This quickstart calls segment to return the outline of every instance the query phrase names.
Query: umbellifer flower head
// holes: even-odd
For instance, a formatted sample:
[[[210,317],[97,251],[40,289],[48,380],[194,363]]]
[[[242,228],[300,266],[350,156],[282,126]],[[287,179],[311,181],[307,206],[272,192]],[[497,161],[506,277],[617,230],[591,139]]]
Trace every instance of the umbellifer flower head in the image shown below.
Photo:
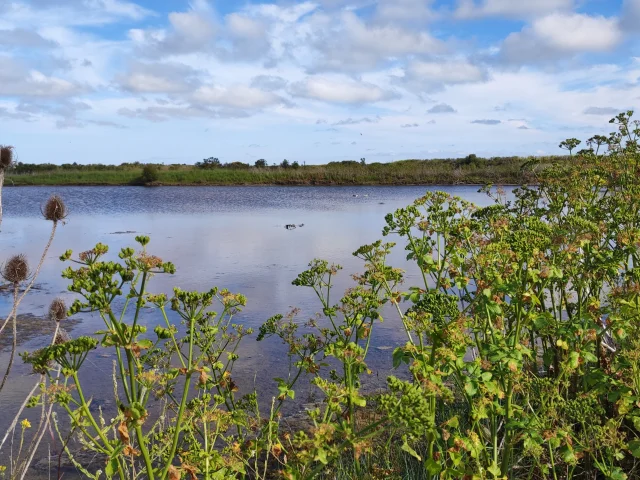
[[[6,262],[2,270],[2,276],[5,280],[14,284],[20,283],[27,279],[29,272],[28,264],[25,256],[21,254],[12,257]]]
[[[56,298],[51,302],[49,309],[49,318],[55,322],[59,322],[66,318],[67,314],[67,308],[65,303],[61,298]]]
[[[13,146],[0,146],[0,169],[8,168],[12,164],[13,160]]]
[[[54,223],[65,219],[67,215],[67,209],[65,204],[61,197],[57,195],[52,195],[47,201],[43,209],[43,214],[45,219],[48,220],[53,221]]]

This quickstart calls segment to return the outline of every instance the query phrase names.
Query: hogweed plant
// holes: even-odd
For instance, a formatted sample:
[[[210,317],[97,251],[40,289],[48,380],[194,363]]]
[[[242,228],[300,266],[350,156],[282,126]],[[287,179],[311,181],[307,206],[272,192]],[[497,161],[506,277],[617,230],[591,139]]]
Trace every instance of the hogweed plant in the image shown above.
[[[378,242],[359,248],[354,254],[365,262],[365,274],[357,278],[360,288],[373,295],[372,312],[358,313],[357,319],[377,318],[376,309],[389,302],[406,334],[406,344],[395,349],[392,362],[397,369],[406,364],[409,381],[393,376],[388,379],[388,392],[376,398],[376,421],[359,429],[343,424],[354,417],[353,408],[365,408],[366,397],[354,403],[360,383],[349,380],[350,362],[363,362],[367,349],[347,345],[340,332],[353,333],[348,319],[335,323],[336,307],[329,304],[331,270],[319,260],[294,283],[313,287],[320,298],[327,325],[310,345],[309,336],[291,337],[296,324],[284,323],[278,333],[298,356],[300,365],[317,355],[324,358],[336,355],[346,374],[329,373],[329,380],[318,377],[313,380],[325,394],[325,412],[313,411],[313,437],[300,433],[290,445],[292,461],[284,472],[288,478],[310,478],[323,469],[345,477],[362,475],[361,466],[369,464],[368,476],[377,471],[389,475],[390,458],[364,447],[382,441],[395,443],[421,467],[412,470],[418,478],[612,478],[635,478],[640,450],[638,322],[639,318],[640,174],[637,142],[640,131],[630,111],[611,120],[619,129],[610,136],[589,139],[598,148],[583,151],[568,162],[551,166],[539,172],[538,186],[517,188],[511,201],[501,192],[486,188],[496,203],[483,209],[442,192],[430,192],[409,206],[387,216],[383,236],[396,236],[402,240],[409,260],[417,265],[422,283],[405,288],[402,272],[388,265],[386,260],[395,244]],[[353,468],[336,472],[329,465],[346,455],[354,455]],[[566,143],[573,150],[579,145],[573,140]],[[266,325],[275,332],[273,320]]]
[[[69,310],[70,315],[82,312],[98,312],[106,327],[96,334],[100,337],[82,337],[60,344],[53,345],[23,356],[36,372],[47,375],[53,388],[49,395],[67,414],[83,446],[104,458],[104,468],[92,474],[96,478],[100,477],[164,479],[191,478],[235,478],[239,476],[263,477],[272,451],[277,451],[277,421],[275,402],[268,419],[260,418],[256,393],[237,397],[238,388],[232,376],[233,367],[239,357],[238,350],[241,340],[253,332],[232,321],[247,303],[244,296],[215,288],[205,292],[190,292],[175,288],[172,297],[149,293],[149,283],[155,275],[174,273],[176,267],[147,252],[148,237],[137,236],[141,251],[126,247],[119,254],[120,261],[107,260],[108,246],[99,244],[72,260],[72,251],[66,252],[60,259],[73,262],[77,267],[67,267],[62,276],[72,282],[68,289],[79,296]],[[116,351],[114,394],[119,413],[109,421],[91,408],[91,398],[85,394],[79,373],[90,352],[99,347]],[[142,308],[152,308],[163,322],[150,333],[141,322]],[[180,317],[181,327],[171,324],[170,311]],[[56,367],[61,369],[62,380],[56,381]],[[214,304],[220,308],[219,312],[211,311]]]
[[[33,398],[32,404],[54,401],[68,414],[72,434],[104,461],[98,473],[75,463],[90,478],[285,478],[291,480],[321,478],[512,479],[631,479],[640,476],[640,178],[639,125],[628,111],[613,119],[614,134],[589,138],[586,149],[574,153],[580,143],[573,138],[561,145],[571,151],[571,158],[535,168],[536,187],[521,186],[509,194],[487,186],[493,205],[482,208],[442,192],[431,192],[387,216],[383,236],[396,242],[376,241],[353,252],[364,263],[363,273],[353,276],[354,285],[338,298],[332,290],[341,267],[316,259],[292,283],[316,293],[320,313],[306,322],[299,321],[300,312],[273,316],[261,327],[257,338],[278,337],[287,347],[290,375],[275,379],[278,391],[265,416],[259,407],[257,391],[240,397],[232,372],[241,352],[240,342],[253,332],[233,323],[246,298],[221,290],[187,292],[175,288],[172,298],[147,291],[153,275],[172,273],[175,267],[146,252],[148,237],[137,237],[142,250],[122,249],[119,262],[106,260],[106,245],[81,254],[62,275],[71,281],[70,290],[80,296],[68,313],[98,311],[106,327],[95,336],[66,341],[23,356],[37,372],[49,377],[45,396]],[[117,415],[110,421],[95,412],[81,385],[86,356],[95,348],[114,349]],[[395,370],[382,394],[366,394],[371,350],[382,319],[396,323],[405,338],[389,358]],[[309,378],[320,399],[308,412],[310,428],[287,432],[279,424],[283,402],[294,399],[299,380]],[[388,263],[397,242],[418,274],[415,278]],[[153,309],[161,323],[151,335],[140,321],[142,308]],[[56,423],[61,439],[69,438]],[[177,315],[183,325],[170,323]],[[220,313],[209,310],[216,302]]]

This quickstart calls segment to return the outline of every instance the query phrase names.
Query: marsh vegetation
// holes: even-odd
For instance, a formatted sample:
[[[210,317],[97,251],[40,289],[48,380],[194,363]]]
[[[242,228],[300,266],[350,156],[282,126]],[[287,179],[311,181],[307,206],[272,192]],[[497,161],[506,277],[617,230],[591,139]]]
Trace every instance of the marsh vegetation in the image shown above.
[[[444,192],[431,191],[386,216],[380,239],[353,250],[362,267],[344,293],[335,291],[343,267],[315,258],[292,282],[316,300],[317,315],[307,319],[296,309],[271,316],[255,332],[236,320],[251,299],[220,287],[159,292],[155,282],[177,272],[170,260],[154,255],[152,239],[142,234],[115,255],[102,243],[77,254],[67,250],[61,257],[72,300],[68,309],[52,304],[50,318],[57,325],[85,312],[96,312],[104,326],[93,335],[52,339],[51,344],[21,356],[41,379],[24,405],[43,411],[37,429],[17,415],[12,427],[21,439],[17,458],[11,457],[5,476],[24,479],[34,443],[49,421],[55,424],[62,454],[75,458],[68,446],[72,439],[100,460],[90,467],[77,460],[74,465],[86,478],[155,479],[239,478],[594,479],[630,480],[639,476],[640,438],[640,125],[627,112],[611,120],[617,129],[609,137],[589,139],[590,148],[575,155],[573,140],[570,159],[526,165],[537,186],[517,188],[511,198],[489,185],[484,190],[494,201],[484,208]],[[270,340],[285,344],[281,362],[289,373],[274,380],[278,393],[266,401],[256,389],[246,392],[234,372],[245,342]],[[104,392],[119,406],[114,417],[104,416],[85,393],[82,374],[94,349],[113,354],[113,392]],[[379,395],[366,394],[373,344],[384,319],[402,333],[403,339],[387,351],[396,369]],[[284,406],[295,401],[302,382],[310,382],[317,399],[307,410],[307,428],[283,428]],[[7,261],[3,275],[16,291],[33,278],[15,257]],[[60,198],[52,197],[42,211],[55,229],[66,213]],[[389,260],[399,249],[419,274],[411,277]],[[159,319],[151,332],[141,320],[144,311]],[[16,331],[15,307],[7,319]]]

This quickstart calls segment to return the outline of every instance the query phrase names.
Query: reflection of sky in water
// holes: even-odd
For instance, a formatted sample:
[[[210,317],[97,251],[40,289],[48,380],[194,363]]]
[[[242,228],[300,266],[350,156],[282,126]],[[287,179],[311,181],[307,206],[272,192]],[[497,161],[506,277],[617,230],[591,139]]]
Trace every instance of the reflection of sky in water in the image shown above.
[[[56,259],[67,249],[73,249],[76,254],[101,242],[111,246],[110,256],[115,257],[122,246],[134,246],[135,233],[113,234],[117,232],[133,231],[151,236],[150,252],[174,263],[178,269],[174,276],[159,275],[150,283],[150,291],[170,294],[172,287],[203,290],[216,286],[247,295],[249,304],[236,321],[256,329],[270,316],[300,307],[302,321],[321,309],[312,290],[292,286],[291,282],[313,258],[322,258],[342,265],[344,269],[339,276],[333,298],[337,300],[350,281],[350,274],[362,271],[362,263],[351,255],[359,246],[380,239],[385,215],[421,196],[427,187],[407,187],[172,187],[150,188],[128,187],[34,187],[4,188],[4,217],[0,234],[1,261],[15,253],[25,253],[34,266],[48,237],[50,224],[39,217],[40,204],[53,192],[61,194],[69,206],[70,214],[66,225],[60,227],[38,280],[38,288],[27,297],[21,307],[21,313],[44,314],[50,301],[57,296],[66,296],[67,281],[59,277],[64,265]],[[236,372],[237,382],[250,388],[254,381],[263,388],[267,384],[273,393],[271,378],[287,374],[283,347],[275,339],[259,343],[248,337],[240,353],[243,358]],[[91,385],[86,389],[94,394],[105,388],[110,390],[111,359],[98,349],[84,374]],[[403,334],[395,317],[389,312],[389,319],[374,329],[374,347],[404,344]],[[10,393],[0,395],[0,404],[9,404],[24,397],[23,388],[32,383],[18,358],[15,374],[21,376]],[[390,351],[373,347],[369,361],[382,386],[390,365]],[[491,201],[475,187],[428,187],[433,190],[442,189],[480,204],[487,204]],[[73,335],[89,334],[103,327],[100,317],[83,314],[81,324],[73,329]],[[152,328],[162,319],[153,311],[145,310],[141,321]],[[396,266],[405,267],[405,253],[400,245],[389,261]],[[34,338],[18,348],[23,351],[42,345],[43,338]],[[9,296],[4,294],[0,296],[0,313],[9,312]],[[289,223],[305,225],[290,232],[283,227]],[[417,279],[410,271],[405,287],[416,283]],[[0,353],[0,365],[6,365],[9,355]]]

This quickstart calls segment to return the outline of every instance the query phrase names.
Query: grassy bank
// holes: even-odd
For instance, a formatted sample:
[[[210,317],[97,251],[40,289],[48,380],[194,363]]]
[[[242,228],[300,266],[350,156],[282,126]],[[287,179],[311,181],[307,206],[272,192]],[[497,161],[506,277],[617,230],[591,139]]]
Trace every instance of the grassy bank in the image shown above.
[[[363,165],[358,162],[336,162],[325,165],[290,167],[257,167],[235,164],[210,168],[182,165],[154,165],[157,180],[151,182],[142,180],[143,164],[125,164],[117,166],[95,165],[34,165],[18,164],[7,176],[7,185],[131,185],[149,183],[165,185],[378,185],[435,184],[521,184],[530,180],[529,175],[522,167],[528,159],[513,157],[485,159],[468,157],[463,159],[429,160],[406,160],[389,163],[375,163]]]

